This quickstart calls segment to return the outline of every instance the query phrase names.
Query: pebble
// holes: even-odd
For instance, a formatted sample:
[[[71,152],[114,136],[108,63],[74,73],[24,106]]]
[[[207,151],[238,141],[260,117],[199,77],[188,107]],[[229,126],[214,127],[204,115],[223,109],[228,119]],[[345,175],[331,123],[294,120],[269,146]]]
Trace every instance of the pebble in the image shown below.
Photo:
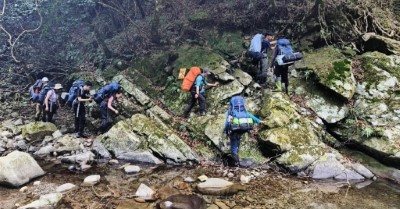
[[[40,181],[36,181],[32,184],[35,186],[37,186],[41,184],[41,182]]]
[[[76,188],[76,185],[70,183],[66,183],[66,184],[61,185],[58,187],[57,187],[56,191],[59,193],[65,192],[73,189]]]
[[[198,177],[198,180],[202,182],[206,181],[208,178],[206,175],[202,175]]]
[[[85,178],[83,183],[82,186],[91,186],[97,184],[100,180],[100,175],[92,175],[90,176],[89,176]]]
[[[188,183],[192,183],[196,181],[196,180],[191,177],[186,177],[184,180],[184,182]]]
[[[242,175],[240,176],[240,180],[242,184],[246,184],[250,182],[250,176],[246,176]]]
[[[234,177],[234,174],[230,172],[229,172],[227,176],[230,178]]]
[[[24,193],[25,192],[29,189],[27,188],[29,187],[26,186],[22,187],[19,191]]]
[[[125,173],[129,174],[136,173],[140,172],[141,168],[139,166],[131,165],[127,165],[129,166],[125,166],[124,169]]]

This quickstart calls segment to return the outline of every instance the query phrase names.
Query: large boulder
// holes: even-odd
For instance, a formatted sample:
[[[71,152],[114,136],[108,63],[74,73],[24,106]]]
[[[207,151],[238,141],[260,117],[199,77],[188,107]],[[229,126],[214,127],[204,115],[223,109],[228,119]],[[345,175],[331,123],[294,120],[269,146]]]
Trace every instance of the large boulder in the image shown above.
[[[399,124],[400,118],[400,96],[398,88],[400,76],[400,57],[395,55],[388,56],[378,52],[374,52],[363,54],[360,58],[362,67],[364,71],[364,78],[357,88],[358,95],[350,116],[333,129],[334,133],[338,136],[340,140],[351,143],[361,150],[387,164],[400,168],[400,128]]]
[[[126,92],[130,95],[134,97],[137,102],[143,106],[146,106],[150,104],[151,100],[147,95],[138,88],[131,82],[124,77],[126,76],[120,75],[113,77],[113,81],[121,83],[120,84],[124,90]]]
[[[263,108],[261,111],[262,116],[270,128],[259,132],[261,143],[265,152],[272,156],[276,155],[280,156],[276,160],[277,163],[281,165],[289,171],[294,173],[299,172],[305,169],[314,162],[328,152],[336,153],[335,151],[323,143],[329,135],[320,127],[314,123],[300,115],[297,111],[297,106],[285,95],[281,93],[274,93],[266,98]]]
[[[400,55],[400,41],[382,36],[374,33],[365,33],[362,38],[365,42],[365,50],[368,51],[378,51],[382,53]]]
[[[57,130],[57,128],[53,123],[43,122],[33,122],[22,126],[22,134],[24,138],[25,138],[29,141],[39,139],[43,139],[45,136],[50,135]]]
[[[4,157],[0,157],[0,184],[18,187],[24,184],[37,177],[44,175],[45,173],[35,160],[28,154],[23,152],[15,151]]]
[[[104,144],[107,149],[113,153],[117,158],[122,159],[128,156],[141,156],[141,157],[129,159],[135,161],[151,160],[154,162],[143,161],[149,163],[159,163],[160,160],[156,161],[154,155],[161,158],[169,163],[198,162],[198,157],[183,140],[164,124],[160,124],[159,122],[152,120],[144,115],[140,114],[137,114],[128,119],[121,121],[116,124],[106,133],[97,138]],[[144,153],[155,153],[149,158],[144,158]]]
[[[340,52],[340,51],[331,47],[326,47],[313,52],[304,54],[304,60],[308,60],[301,65],[295,66],[307,70],[312,70],[316,74],[318,78],[320,83],[343,97],[348,100],[352,98],[356,90],[356,81],[352,71],[352,64],[351,60],[346,59]]]

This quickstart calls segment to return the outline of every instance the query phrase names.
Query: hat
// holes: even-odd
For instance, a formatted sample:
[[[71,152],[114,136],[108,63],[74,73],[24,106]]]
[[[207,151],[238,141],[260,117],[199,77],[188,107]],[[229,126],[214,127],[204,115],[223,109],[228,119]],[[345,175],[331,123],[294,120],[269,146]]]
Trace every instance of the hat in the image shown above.
[[[210,69],[208,67],[204,67],[203,69],[202,67],[203,73],[210,74],[211,74]]]
[[[56,89],[62,89],[63,88],[61,84],[57,83],[59,84],[55,84],[54,89],[58,90]]]
[[[48,82],[50,80],[46,77],[44,77],[40,80],[42,80],[42,82]]]

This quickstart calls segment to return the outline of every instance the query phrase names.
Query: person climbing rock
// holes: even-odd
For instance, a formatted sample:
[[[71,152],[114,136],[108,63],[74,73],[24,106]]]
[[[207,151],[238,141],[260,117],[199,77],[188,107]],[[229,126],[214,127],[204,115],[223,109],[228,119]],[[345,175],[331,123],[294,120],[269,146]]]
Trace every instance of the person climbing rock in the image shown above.
[[[200,111],[199,111],[202,116],[206,114],[206,107],[205,86],[210,86],[215,87],[219,85],[219,83],[217,82],[211,84],[206,81],[206,76],[211,74],[211,73],[208,67],[205,67],[200,69],[201,70],[201,74],[197,76],[193,85],[190,91],[191,95],[190,99],[189,100],[188,105],[184,113],[184,117],[189,117],[190,112],[192,108],[193,108],[197,100],[199,103]]]
[[[263,123],[265,122],[251,114],[246,111],[245,104],[245,100],[241,95],[236,95],[231,98],[230,102],[230,106],[226,113],[226,118],[224,128],[224,133],[230,138],[231,152],[232,158],[234,159],[235,165],[233,166],[239,166],[239,151],[241,136],[245,133],[253,129],[255,123]]]
[[[53,116],[56,112],[58,108],[61,108],[61,106],[59,98],[59,94],[61,93],[61,89],[63,89],[62,85],[58,83],[58,84],[55,85],[53,89],[51,89],[48,91],[44,100],[43,110],[43,114],[42,121],[45,122],[49,122],[54,123],[53,118]]]
[[[87,138],[87,137],[84,133],[85,122],[86,118],[85,103],[88,102],[92,102],[92,97],[90,96],[90,92],[92,85],[90,82],[86,81],[84,85],[78,89],[77,94],[77,98],[74,102],[73,107],[74,111],[75,123],[75,133],[76,137],[78,137]]]
[[[39,121],[41,117],[43,108],[43,104],[42,103],[39,99],[40,96],[40,92],[48,85],[49,81],[50,80],[46,77],[41,78],[43,79],[38,79],[35,83],[35,84],[30,87],[29,91],[31,96],[31,100],[35,103],[35,121]]]
[[[116,93],[107,98],[100,104],[101,114],[101,125],[100,130],[101,134],[105,133],[109,128],[110,124],[109,119],[110,115],[110,111],[114,112],[117,116],[119,113],[120,112],[113,107],[113,102],[115,101],[119,101],[122,99],[123,95],[122,89],[119,89]]]
[[[267,50],[272,49],[271,42],[274,38],[274,34],[270,32],[266,32],[263,36],[263,34],[257,34],[252,38],[249,49],[247,52],[247,56],[251,57],[252,59],[252,63],[257,66],[259,66],[259,68],[258,73],[256,77],[256,81],[260,84],[265,84],[267,76],[268,62]]]

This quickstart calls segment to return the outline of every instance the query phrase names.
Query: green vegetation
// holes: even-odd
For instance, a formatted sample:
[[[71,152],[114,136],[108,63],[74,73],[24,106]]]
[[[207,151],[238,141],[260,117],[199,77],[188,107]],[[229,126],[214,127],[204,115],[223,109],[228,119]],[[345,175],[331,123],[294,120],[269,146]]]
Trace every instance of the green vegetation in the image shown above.
[[[194,13],[193,15],[191,15],[189,19],[192,21],[203,21],[208,19],[209,18],[209,14],[205,12],[198,12]]]

